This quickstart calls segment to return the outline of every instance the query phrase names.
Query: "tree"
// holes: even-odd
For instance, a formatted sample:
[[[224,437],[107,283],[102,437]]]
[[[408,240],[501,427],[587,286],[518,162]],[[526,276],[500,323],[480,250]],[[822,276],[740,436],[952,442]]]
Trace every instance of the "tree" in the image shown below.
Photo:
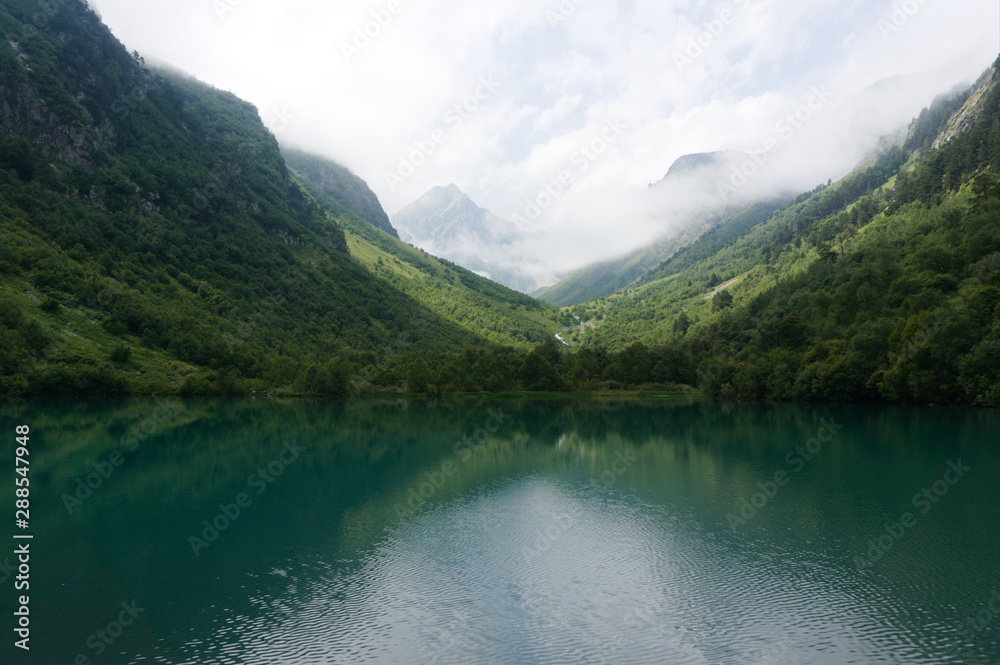
[[[415,360],[406,367],[405,376],[409,390],[413,392],[426,392],[429,384],[432,379],[430,367],[422,356],[418,356]]]
[[[1000,194],[1000,184],[995,177],[991,175],[988,171],[981,171],[976,175],[972,181],[972,189],[973,195],[971,205],[972,212],[977,212],[984,208],[986,201],[992,198],[997,198]]]
[[[776,324],[773,332],[774,340],[779,346],[790,349],[799,349],[807,342],[808,329],[795,315],[787,315]]]
[[[115,363],[125,363],[131,358],[131,348],[124,344],[117,344],[112,350],[109,355],[110,360]]]
[[[727,290],[718,291],[713,298],[712,307],[713,311],[720,311],[732,307],[733,303],[733,295]]]
[[[26,182],[32,180],[35,173],[35,169],[31,146],[25,137],[11,135],[6,137],[0,144],[0,169],[14,169],[19,179]]]
[[[823,260],[833,262],[837,260],[837,253],[830,248],[829,244],[824,242],[819,244],[817,247],[820,259]]]
[[[691,323],[685,311],[682,311],[675,321],[673,327],[674,334],[678,334],[683,337],[687,332],[690,327]]]
[[[519,378],[524,388],[528,390],[543,391],[557,391],[563,389],[563,383],[555,369],[549,361],[538,349],[533,349],[526,357],[519,370]]]

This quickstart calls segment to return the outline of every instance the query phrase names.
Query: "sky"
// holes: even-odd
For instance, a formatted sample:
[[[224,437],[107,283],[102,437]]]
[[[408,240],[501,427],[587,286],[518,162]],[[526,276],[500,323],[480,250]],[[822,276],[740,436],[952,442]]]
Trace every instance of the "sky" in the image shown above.
[[[390,215],[436,185],[456,184],[480,205],[520,225],[533,240],[523,250],[544,264],[548,275],[627,252],[670,231],[668,216],[652,210],[644,193],[683,154],[733,149],[760,156],[745,192],[802,191],[845,174],[886,134],[903,125],[936,95],[960,83],[971,83],[1000,53],[1000,7],[995,0],[799,0],[780,2],[757,0],[495,0],[484,4],[449,0],[90,0],[90,4],[128,49],[172,65],[255,104],[279,141],[334,159],[366,180]]]

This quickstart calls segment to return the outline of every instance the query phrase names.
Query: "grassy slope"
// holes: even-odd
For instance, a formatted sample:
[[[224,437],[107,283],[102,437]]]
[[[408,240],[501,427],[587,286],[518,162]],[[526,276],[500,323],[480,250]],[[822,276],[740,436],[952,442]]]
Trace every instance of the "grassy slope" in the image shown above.
[[[305,180],[307,173],[298,173],[304,188],[334,217],[345,232],[350,253],[381,278],[444,318],[453,321],[492,342],[517,346],[545,341],[558,329],[555,307],[488,280],[447,260],[434,257],[386,233],[354,215],[323,190],[317,182]]]
[[[145,71],[89,10],[76,1],[60,4],[38,31],[25,28],[40,4],[21,0],[3,3],[0,48],[3,69],[5,114],[0,151],[0,316],[1,391],[7,394],[32,393],[219,391],[280,388],[336,390],[346,373],[359,371],[404,339],[409,348],[433,351],[457,350],[497,342],[522,343],[547,336],[545,306],[530,300],[519,305],[526,315],[497,316],[486,295],[475,298],[456,286],[461,312],[449,307],[443,294],[427,306],[368,268],[360,242],[354,242],[363,259],[350,257],[343,229],[289,178],[276,142],[250,104],[184,76]],[[434,267],[454,283],[476,280],[441,264]],[[69,135],[69,146],[53,138]],[[479,291],[492,289],[483,279]]]
[[[666,247],[658,248],[643,248],[616,260],[606,261],[584,267],[573,271],[551,286],[536,292],[533,296],[557,306],[564,307],[587,302],[618,291],[629,285],[672,251],[673,245],[668,243],[660,243]]]
[[[697,360],[697,384],[715,393],[733,397],[850,401],[879,399],[989,405],[1000,403],[1000,232],[997,177],[1000,152],[995,65],[980,82],[993,88],[972,98],[984,100],[967,128],[938,149],[931,148],[949,118],[961,105],[965,95],[943,101],[921,114],[899,154],[890,152],[833,185],[809,194],[728,242],[712,246],[712,238],[704,237],[660,267],[647,282],[592,304],[599,320],[583,337],[584,346],[627,350],[638,342],[678,349]],[[713,272],[721,281],[738,280],[726,290],[734,297],[731,308],[713,307]],[[693,323],[684,335],[674,326],[682,312]]]
[[[756,203],[744,210],[726,210],[720,214],[704,212],[690,222],[690,226],[679,235],[665,238],[620,258],[583,267],[570,273],[555,284],[532,295],[560,307],[586,303],[617,292],[628,287],[638,281],[648,281],[657,270],[670,263],[672,257],[681,254],[702,236],[711,236],[719,224],[732,228],[740,224],[731,222],[735,218],[749,224],[758,222],[780,206],[780,202]]]
[[[672,325],[680,313],[685,311],[694,324],[690,332],[704,330],[724,313],[713,310],[711,296],[717,289],[708,279],[714,274],[723,282],[739,279],[729,290],[737,306],[791,278],[803,273],[819,256],[818,248],[823,239],[833,240],[829,232],[839,215],[851,213],[862,199],[851,197],[851,202],[818,220],[811,219],[810,212],[816,209],[827,210],[840,191],[875,165],[870,157],[842,179],[828,187],[820,187],[789,204],[778,201],[756,204],[700,237],[647,273],[632,287],[604,299],[603,307],[597,307],[604,323],[585,338],[588,343],[615,348],[637,341],[655,344],[676,340]],[[890,198],[896,176],[892,175],[874,190],[872,200],[884,201]],[[845,247],[850,247],[852,230],[834,234],[838,242],[844,238]],[[901,168],[912,170],[919,159],[915,154]]]

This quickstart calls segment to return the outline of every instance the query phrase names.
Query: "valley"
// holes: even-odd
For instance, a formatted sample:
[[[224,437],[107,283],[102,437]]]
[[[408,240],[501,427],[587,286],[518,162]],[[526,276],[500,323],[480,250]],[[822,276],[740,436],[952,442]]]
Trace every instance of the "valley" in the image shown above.
[[[124,48],[86,7],[70,3],[58,16],[65,39],[25,29],[32,2],[5,5],[3,135],[0,156],[3,176],[2,391],[8,395],[179,393],[333,394],[685,389],[727,398],[904,402],[996,405],[1000,399],[998,356],[998,150],[996,62],[972,87],[936,99],[896,141],[882,142],[850,175],[804,193],[763,200],[732,199],[717,185],[743,157],[738,151],[695,154],[679,159],[649,191],[667,202],[687,192],[685,229],[623,257],[584,267],[539,292],[517,252],[517,226],[478,206],[456,186],[437,187],[390,218],[364,180],[336,162],[279,144],[252,105],[170,68],[152,68]],[[99,65],[85,54],[95,49],[106,54]]]
[[[953,665],[1000,663],[1000,493],[1000,69],[997,2],[658,2],[423,2],[6,0],[0,6],[0,416],[9,437],[0,450],[0,504],[29,562],[13,580],[19,545],[0,556],[5,613],[0,663],[15,665],[323,665],[762,664]]]

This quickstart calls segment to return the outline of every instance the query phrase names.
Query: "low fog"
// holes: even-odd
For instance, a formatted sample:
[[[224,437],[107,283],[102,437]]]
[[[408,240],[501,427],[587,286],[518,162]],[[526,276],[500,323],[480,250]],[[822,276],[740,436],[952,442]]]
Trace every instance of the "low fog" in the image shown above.
[[[521,248],[525,257],[550,257],[545,266],[557,277],[582,265],[626,254],[661,238],[673,236],[701,218],[700,213],[741,207],[751,202],[784,196],[793,196],[849,174],[860,162],[905,139],[907,127],[914,117],[938,95],[973,84],[981,71],[978,59],[955,59],[941,67],[922,73],[887,78],[847,96],[847,86],[819,85],[771,114],[773,121],[754,136],[709,143],[701,151],[727,151],[719,165],[701,168],[663,178],[668,163],[655,183],[604,182],[614,176],[600,174],[584,184],[564,190],[528,227],[536,231]],[[559,191],[551,179],[535,193],[534,213],[548,202],[549,191]],[[739,125],[743,116],[737,107],[730,110],[732,125]],[[512,214],[525,219],[530,200]],[[614,153],[611,158],[626,161],[629,155]],[[541,281],[551,277],[539,272]]]
[[[723,178],[731,202],[800,192],[845,175],[885,137],[891,139],[938,94],[975,80],[1000,52],[1000,8],[993,0],[961,0],[957,2],[826,0],[780,3],[721,0],[699,3],[646,0],[616,2],[509,0],[460,7],[443,0],[372,0],[364,3],[260,2],[248,0],[93,0],[92,5],[129,49],[168,63],[253,102],[280,142],[337,160],[365,179],[391,215],[439,184],[455,183],[478,204],[520,228],[521,237],[509,246],[476,248],[487,262],[520,266],[542,286],[575,267],[617,256],[683,228],[698,207],[718,204],[715,172],[707,191],[703,181],[652,187],[682,155],[736,150],[754,161],[745,182]]]

